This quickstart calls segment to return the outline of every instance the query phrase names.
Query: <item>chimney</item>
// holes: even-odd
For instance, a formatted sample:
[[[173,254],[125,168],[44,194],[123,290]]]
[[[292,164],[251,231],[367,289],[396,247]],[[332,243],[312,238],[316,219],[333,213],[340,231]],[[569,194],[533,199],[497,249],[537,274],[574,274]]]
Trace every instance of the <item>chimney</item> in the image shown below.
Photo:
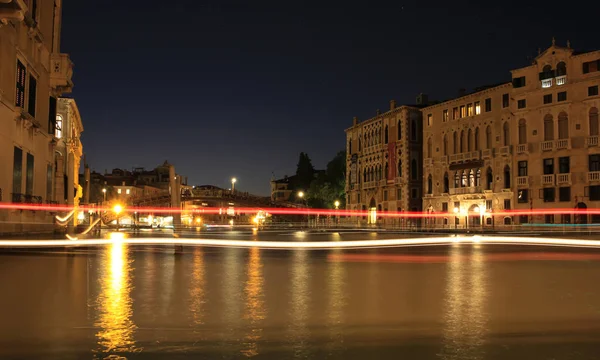
[[[377,109],[376,111],[376,115],[379,116],[381,114],[380,109]]]
[[[461,97],[465,96],[466,94],[466,89],[464,88],[460,88],[458,92],[458,96]]]
[[[396,108],[396,104],[395,100],[390,100],[390,110],[394,110]]]
[[[426,94],[422,93],[420,93],[416,98],[416,104],[419,105],[427,105],[428,103],[428,97]]]
[[[353,126],[356,126],[358,122],[358,118],[356,117],[357,116],[353,117]]]

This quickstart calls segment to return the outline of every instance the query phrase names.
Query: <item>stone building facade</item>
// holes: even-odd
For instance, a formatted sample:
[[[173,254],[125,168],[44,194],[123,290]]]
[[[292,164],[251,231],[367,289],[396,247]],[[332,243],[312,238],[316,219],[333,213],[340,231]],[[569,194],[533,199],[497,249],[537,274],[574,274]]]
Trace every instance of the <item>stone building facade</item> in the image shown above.
[[[360,122],[354,118],[352,127],[346,129],[347,159],[346,209],[369,211],[367,222],[372,224],[382,220],[386,223],[400,221],[381,217],[376,214],[387,211],[421,211],[422,177],[422,117],[419,109],[420,105],[410,106],[397,106],[392,99],[389,112],[381,113],[378,109],[376,117]]]
[[[578,53],[569,47],[558,46],[553,42],[552,46],[539,54],[529,66],[512,71],[512,82],[485,88],[477,89],[474,93],[428,107],[423,109],[424,133],[423,207],[426,212],[448,215],[426,218],[428,226],[468,228],[534,223],[577,223],[600,222],[598,216],[559,214],[532,215],[527,211],[562,208],[600,208],[600,160],[598,112],[600,105],[598,90],[600,82],[600,51]],[[521,210],[520,214],[512,215],[511,210]]]
[[[73,66],[67,54],[60,53],[60,32],[62,0],[11,0],[0,2],[0,202],[31,203],[54,202],[54,158],[56,142],[55,135],[56,114],[58,98],[64,93],[69,93],[73,85],[71,79]],[[38,211],[6,210],[0,212],[0,233],[31,231],[50,231],[53,227],[53,219],[49,213]]]

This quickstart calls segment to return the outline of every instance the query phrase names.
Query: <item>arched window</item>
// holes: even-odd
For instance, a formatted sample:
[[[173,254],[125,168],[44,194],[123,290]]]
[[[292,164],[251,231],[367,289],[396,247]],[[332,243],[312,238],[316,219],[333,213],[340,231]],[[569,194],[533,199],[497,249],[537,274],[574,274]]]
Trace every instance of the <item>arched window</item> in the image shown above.
[[[503,136],[504,146],[509,146],[510,144],[510,131],[508,122],[505,122],[503,125]]]
[[[492,170],[489,166],[486,173],[486,189],[489,190],[494,190],[492,189],[493,181],[493,175]]]
[[[389,172],[389,160],[388,160],[385,165],[385,171],[383,175],[383,176],[385,180],[388,176]]]
[[[386,124],[385,128],[384,137],[384,141],[386,145],[388,142],[388,127]]]
[[[370,167],[369,174],[369,181],[374,181],[374,171],[373,167]]]
[[[467,139],[467,151],[469,151],[469,153],[472,149],[472,129],[469,128],[468,130]]]
[[[480,150],[479,132],[479,128],[477,127],[475,130],[474,144],[474,148],[476,151]]]
[[[476,179],[475,186],[481,186],[481,172],[479,168],[476,172]]]
[[[432,139],[433,138],[429,137],[427,143],[427,156],[428,158],[432,158],[433,157],[432,144]]]
[[[55,133],[55,137],[59,139],[62,138],[63,133],[62,129],[63,125],[63,119],[61,115],[56,115]]]
[[[411,163],[411,176],[412,180],[418,180],[418,170],[417,163],[416,159],[413,159]]]
[[[472,168],[469,172],[469,185],[470,187],[474,187],[475,185],[475,173],[473,169]]]
[[[379,166],[378,164],[375,168],[375,180],[378,181],[380,180],[380,177]]]
[[[486,149],[491,149],[492,147],[492,134],[491,127],[489,124],[486,128]]]
[[[455,172],[454,183],[454,188],[458,188],[460,183],[460,175],[459,171],[457,171]]]
[[[411,122],[411,140],[416,141],[417,141],[417,124],[415,120],[413,119]]]
[[[433,185],[432,176],[431,173],[428,177],[428,184],[427,186],[428,194],[432,194],[433,189]]]
[[[524,119],[520,119],[518,125],[518,136],[519,144],[525,144],[527,143],[527,139],[526,120]]]
[[[504,188],[506,189],[510,189],[511,184],[510,169],[510,168],[507,164],[504,169]]]
[[[454,131],[453,134],[453,153],[456,154],[458,153],[458,135],[456,131]]]
[[[569,132],[568,117],[566,113],[565,112],[561,112],[558,116],[558,139],[565,139],[569,138]]]
[[[359,135],[358,140],[358,151],[360,152],[362,150],[361,143],[361,138]]]
[[[554,132],[553,119],[552,115],[548,114],[544,117],[544,141],[547,141],[554,140]]]
[[[565,63],[561,61],[561,62],[558,63],[556,69],[556,76],[562,76],[567,74],[566,65]]]
[[[462,176],[461,187],[467,187],[468,185],[468,172],[465,170],[462,171]]]
[[[352,140],[350,139],[348,143],[348,153],[351,154],[352,154]]]
[[[543,67],[542,74],[542,79],[540,80],[548,79],[553,77],[553,73],[552,69],[550,65],[546,65]]]
[[[444,191],[442,192],[446,193],[449,193],[449,181],[448,174],[446,171],[444,174],[443,184],[444,188],[443,187]]]
[[[397,169],[398,173],[398,177],[402,177],[402,161],[400,158],[398,161],[398,165]]]
[[[465,139],[464,130],[461,130],[460,137],[460,153],[463,153],[465,149],[464,145]]]
[[[598,136],[599,134],[599,128],[598,113],[598,109],[594,107],[590,109],[589,114],[589,135],[592,136]]]
[[[444,134],[443,141],[443,155],[446,156],[447,156],[448,144],[447,134]]]
[[[382,166],[380,164],[378,167],[379,180],[382,180],[383,178],[382,170]]]
[[[398,140],[401,140],[402,136],[402,131],[401,120],[398,120],[397,129],[397,134]]]
[[[365,169],[363,169],[363,182],[367,182],[367,170]]]

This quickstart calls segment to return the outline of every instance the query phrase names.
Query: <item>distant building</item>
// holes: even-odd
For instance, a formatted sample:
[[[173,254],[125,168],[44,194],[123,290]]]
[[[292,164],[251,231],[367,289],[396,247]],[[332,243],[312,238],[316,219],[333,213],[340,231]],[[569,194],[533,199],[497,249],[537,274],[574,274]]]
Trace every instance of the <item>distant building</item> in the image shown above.
[[[291,197],[293,192],[291,184],[293,184],[293,180],[297,177],[295,175],[288,177],[287,175],[283,178],[276,180],[271,180],[271,200],[277,202],[289,201]]]
[[[368,223],[377,223],[377,212],[394,211],[421,211],[422,181],[422,117],[420,108],[426,104],[427,96],[420,94],[416,105],[396,106],[395,101],[390,101],[390,110],[382,114],[378,109],[376,116],[361,122],[354,118],[352,127],[346,129],[347,145],[347,161],[346,206],[348,210],[369,210]]]
[[[0,2],[0,202],[39,203],[54,202],[55,180],[55,153],[57,141],[55,137],[58,99],[63,94],[71,92],[73,86],[72,79],[73,65],[68,55],[60,52],[60,37],[62,10],[62,1],[37,1],[5,0]],[[3,210],[0,214],[0,232],[53,231],[55,221],[50,213],[38,211]]]
[[[84,130],[80,114],[75,99],[59,98],[58,102],[55,131],[54,137],[56,142],[55,151],[55,167],[54,184],[55,182],[54,197],[57,203],[77,206],[79,203],[83,193],[82,188],[79,184],[79,173],[80,165],[83,154],[83,146],[80,140],[81,134]]]

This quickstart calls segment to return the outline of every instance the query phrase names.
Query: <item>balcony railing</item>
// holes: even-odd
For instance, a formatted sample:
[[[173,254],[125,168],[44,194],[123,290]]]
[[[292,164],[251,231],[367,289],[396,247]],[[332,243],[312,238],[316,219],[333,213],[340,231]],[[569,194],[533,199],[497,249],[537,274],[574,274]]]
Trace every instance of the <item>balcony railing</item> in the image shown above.
[[[558,139],[556,142],[556,148],[557,150],[562,149],[569,149],[570,147],[570,139]]]
[[[481,157],[481,152],[479,150],[475,150],[470,153],[470,160],[479,160]]]
[[[395,179],[395,183],[398,184],[404,183],[404,181],[402,177],[396,177]]]
[[[554,185],[554,174],[549,174],[547,175],[542,175],[541,178],[541,184],[544,185]]]
[[[51,61],[52,66],[51,71],[50,85],[54,88],[60,88],[62,92],[71,92],[73,85],[72,79],[73,71],[73,64],[70,59],[68,54],[56,54],[52,54]]]
[[[448,161],[448,157],[446,156],[441,156],[440,158],[439,156],[439,161],[440,163],[445,165],[445,163],[446,165]]]
[[[529,184],[529,177],[527,176],[520,176],[518,177],[517,178],[517,186],[528,186]]]
[[[511,148],[509,144],[508,146],[504,146],[499,148],[499,154],[502,156],[509,156],[511,152]]]
[[[566,184],[570,184],[571,182],[571,174],[569,173],[560,173],[562,174],[557,174],[557,184],[559,185]]]
[[[554,79],[556,79],[556,85],[558,86],[566,84],[567,76],[565,75],[561,75],[563,76],[558,76]]]
[[[485,149],[483,150],[482,151],[482,158],[485,159],[490,159],[493,155],[493,149]]]
[[[42,198],[41,196],[37,196],[26,194],[16,193],[12,193],[12,202],[15,203],[19,203],[38,204],[42,204]]]
[[[470,194],[481,193],[483,189],[482,188],[481,186],[476,186],[472,187],[466,187],[450,188],[449,191],[450,195]]]
[[[594,171],[592,172],[588,172],[588,182],[596,182],[600,181],[600,171]]]
[[[463,153],[459,153],[457,154],[453,154],[449,156],[449,162],[451,163],[460,162],[458,161],[463,161],[464,157],[464,155]]]
[[[599,136],[595,135],[597,136],[588,136],[586,139],[586,146],[590,147],[597,146],[598,146],[598,140]]]
[[[385,179],[379,181],[379,186],[383,186],[387,185],[387,180]]]
[[[552,86],[552,78],[547,79],[541,80],[541,82],[542,88],[548,88]]]
[[[433,158],[425,158],[424,161],[424,165],[428,166],[432,166],[433,164]]]
[[[545,141],[541,142],[541,151],[552,151],[554,148],[554,141],[552,140],[548,141]]]
[[[528,153],[528,148],[527,144],[518,144],[516,148],[517,155],[518,154],[524,154]]]

